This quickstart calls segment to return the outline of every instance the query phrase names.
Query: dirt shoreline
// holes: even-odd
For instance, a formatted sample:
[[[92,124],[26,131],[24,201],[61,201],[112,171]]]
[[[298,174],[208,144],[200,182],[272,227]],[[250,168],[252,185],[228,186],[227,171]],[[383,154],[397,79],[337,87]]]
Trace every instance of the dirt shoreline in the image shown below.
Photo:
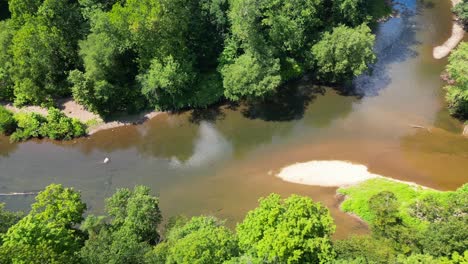
[[[463,40],[465,31],[464,30],[462,26],[456,21],[456,16],[454,16],[454,20],[452,28],[452,33],[450,37],[441,45],[434,48],[433,51],[433,57],[436,59],[441,59],[447,56],[451,51],[452,50]],[[462,1],[460,0],[451,0],[452,4],[452,6],[454,6],[460,2]]]
[[[164,112],[152,111],[145,111],[138,114],[130,115],[125,114],[114,118],[112,120],[106,121],[98,115],[85,109],[83,106],[70,99],[63,99],[58,101],[57,100],[58,107],[66,116],[77,119],[88,126],[87,132],[88,136],[94,134],[100,131],[111,129],[124,126],[140,124],[155,117]],[[34,112],[46,116],[48,112],[47,108],[37,106],[15,107],[12,103],[0,102],[1,105],[14,113],[24,112],[25,113],[29,113]]]

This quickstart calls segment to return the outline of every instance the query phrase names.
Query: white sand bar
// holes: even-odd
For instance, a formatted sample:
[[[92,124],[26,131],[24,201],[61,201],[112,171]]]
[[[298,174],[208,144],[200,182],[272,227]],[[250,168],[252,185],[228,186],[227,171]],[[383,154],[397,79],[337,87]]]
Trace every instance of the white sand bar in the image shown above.
[[[392,178],[386,177],[376,174],[370,173],[365,165],[351,163],[347,161],[333,160],[327,161],[311,161],[303,163],[297,163],[283,168],[277,176],[278,177],[285,181],[299,184],[328,187],[344,187],[358,184],[367,180],[375,178],[382,178],[415,186],[420,186],[415,183],[397,180]],[[428,188],[423,186],[419,187]]]
[[[436,59],[440,59],[446,57],[458,44],[462,39],[463,41],[465,31],[464,31],[463,27],[454,21],[452,28],[452,33],[449,39],[442,44],[443,45],[438,46],[433,49],[433,57]],[[460,2],[460,0],[452,0],[452,5],[454,6]]]
[[[283,180],[289,182],[308,185],[331,187],[340,187],[352,185],[380,176],[369,172],[366,166],[343,161],[309,161],[311,162],[297,163],[283,168],[277,176]]]

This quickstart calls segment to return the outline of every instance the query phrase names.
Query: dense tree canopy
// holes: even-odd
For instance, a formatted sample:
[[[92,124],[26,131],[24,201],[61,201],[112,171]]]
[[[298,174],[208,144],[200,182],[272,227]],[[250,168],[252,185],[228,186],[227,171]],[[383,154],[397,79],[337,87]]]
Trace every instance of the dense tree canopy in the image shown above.
[[[342,83],[361,73],[374,61],[372,50],[374,38],[363,24],[372,22],[384,14],[375,10],[385,10],[384,0],[353,0],[325,1],[319,0],[191,0],[187,1],[175,0],[8,0],[8,12],[2,12],[0,26],[0,100],[14,101],[17,105],[32,104],[52,104],[55,98],[72,95],[75,100],[89,109],[106,117],[117,112],[133,112],[148,107],[166,110],[209,106],[223,98],[235,101],[246,99],[265,98],[274,94],[279,86],[308,72],[320,73],[322,82]],[[342,48],[331,51],[329,45],[343,43]],[[343,41],[352,36],[352,42]]]
[[[80,249],[84,240],[79,231],[74,227],[81,222],[86,206],[81,200],[80,194],[72,189],[63,187],[59,185],[52,184],[43,191],[38,194],[29,214],[10,227],[3,237],[3,244],[0,249],[9,261],[7,263],[52,263],[79,263],[75,255]]]
[[[374,62],[376,58],[373,52],[373,45],[375,37],[371,33],[370,28],[366,25],[361,25],[355,28],[351,28],[344,26],[340,26],[333,29],[332,33],[325,33],[323,37],[317,44],[312,47],[312,52],[318,66],[317,71],[322,79],[334,82],[342,82],[353,78],[365,72],[368,68],[370,64]]]
[[[156,244],[159,240],[159,236],[157,228],[162,219],[159,207],[159,201],[157,197],[151,196],[149,188],[142,186],[136,186],[133,191],[126,189],[120,189],[111,197],[106,202],[106,211],[109,217],[97,217],[92,215],[88,217],[82,226],[82,229],[89,234],[89,238],[86,242],[80,253],[83,262],[92,264],[101,263],[119,263],[123,264],[128,263],[142,263],[144,256],[150,249],[150,245]]]
[[[222,222],[213,217],[195,217],[184,224],[178,224],[171,228],[164,242],[157,245],[153,251],[147,257],[147,263],[202,263],[211,264],[222,263],[234,256],[237,256],[238,252],[237,240],[232,232],[224,226]]]

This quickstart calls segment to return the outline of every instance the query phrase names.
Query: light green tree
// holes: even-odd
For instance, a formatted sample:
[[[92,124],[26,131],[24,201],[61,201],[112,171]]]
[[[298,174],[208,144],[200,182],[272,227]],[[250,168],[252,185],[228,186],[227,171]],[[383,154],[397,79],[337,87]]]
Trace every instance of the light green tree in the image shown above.
[[[84,240],[80,232],[74,228],[78,224],[82,221],[86,205],[81,201],[81,197],[79,193],[70,188],[65,188],[60,185],[52,184],[43,191],[38,194],[29,214],[27,215],[9,229],[3,237],[3,244],[0,249],[0,252],[6,255],[7,262],[16,263],[29,263],[33,264],[48,263],[79,263],[76,254],[80,249]]]
[[[237,226],[237,233],[241,250],[247,254],[256,258],[262,259],[267,263],[326,263],[334,259],[334,254],[331,242],[331,236],[335,229],[332,219],[327,208],[318,203],[314,203],[310,198],[293,195],[283,201],[278,194],[273,194],[261,200],[259,207],[249,212],[243,222]]]
[[[354,77],[364,73],[376,58],[373,52],[373,47],[375,36],[371,34],[370,28],[366,25],[362,25],[355,28],[350,28],[346,26],[341,26],[335,27],[331,33],[326,32],[318,43],[313,46],[312,53],[316,61],[318,75],[325,81],[338,82],[349,81]]]

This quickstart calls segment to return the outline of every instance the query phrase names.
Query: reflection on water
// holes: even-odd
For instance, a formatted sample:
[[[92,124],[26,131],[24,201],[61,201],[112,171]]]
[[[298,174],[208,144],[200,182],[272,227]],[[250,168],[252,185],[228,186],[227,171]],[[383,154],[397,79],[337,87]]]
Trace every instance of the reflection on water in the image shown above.
[[[290,164],[315,160],[347,160],[366,165],[370,172],[419,183],[438,189],[454,189],[468,181],[468,141],[460,135],[461,124],[449,116],[443,105],[442,82],[439,77],[446,61],[432,59],[432,49],[435,43],[444,42],[451,26],[450,1],[426,1],[399,1],[405,9],[400,15],[379,26],[376,48],[379,60],[374,67],[372,75],[362,76],[355,81],[355,96],[343,96],[331,89],[313,86],[306,80],[291,84],[276,97],[267,101],[241,105],[221,105],[205,110],[161,115],[141,125],[125,127],[97,133],[89,138],[64,143],[49,141],[32,141],[20,144],[9,144],[7,138],[0,136],[0,192],[32,191],[42,189],[53,181],[78,188],[93,212],[101,212],[104,198],[109,196],[119,187],[131,187],[136,184],[149,185],[161,198],[161,205],[165,216],[183,213],[188,215],[211,214],[227,219],[231,227],[250,209],[254,207],[258,198],[276,192],[285,196],[295,193],[309,196],[329,206],[338,226],[338,235],[342,236],[350,232],[365,232],[365,226],[339,211],[334,188],[303,186],[284,182],[272,175],[279,169]],[[31,201],[31,197],[0,197],[10,208],[25,209]],[[430,131],[413,129],[412,124],[428,127]],[[109,164],[101,164],[105,157],[112,158]]]
[[[185,161],[181,161],[176,157],[172,157],[170,162],[173,167],[180,168],[186,168],[199,167],[203,165],[212,164],[218,160],[227,158],[232,155],[232,147],[230,143],[218,132],[214,126],[206,122],[201,122],[199,128],[199,134],[197,140],[196,138],[193,154]]]

